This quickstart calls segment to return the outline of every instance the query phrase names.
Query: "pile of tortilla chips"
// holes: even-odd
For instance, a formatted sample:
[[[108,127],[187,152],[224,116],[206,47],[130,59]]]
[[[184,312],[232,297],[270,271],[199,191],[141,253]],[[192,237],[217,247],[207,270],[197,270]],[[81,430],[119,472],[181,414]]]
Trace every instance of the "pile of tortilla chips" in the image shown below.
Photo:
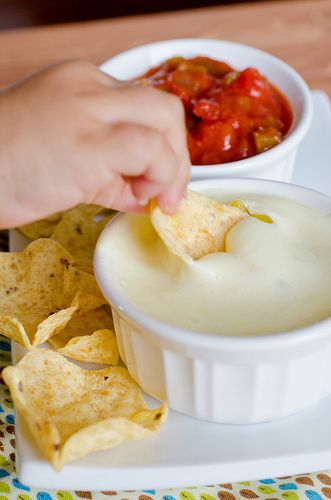
[[[95,244],[104,226],[115,215],[93,205],[81,205],[19,229],[32,241],[21,253],[0,253],[0,333],[22,344],[28,352],[17,365],[5,368],[3,374],[16,406],[23,416],[41,450],[57,470],[63,465],[92,451],[114,447],[123,441],[151,436],[161,427],[166,417],[167,409],[164,404],[152,411],[146,407],[140,389],[130,376],[126,368],[119,366],[119,354],[111,316],[95,281],[92,262]],[[226,251],[226,234],[236,224],[251,214],[241,205],[228,206],[195,193],[190,192],[176,214],[171,216],[162,213],[159,208],[151,204],[151,218],[155,229],[170,251],[184,260],[196,260],[212,252]],[[103,369],[85,370],[66,359],[113,366]],[[54,350],[37,347],[48,340]]]
[[[111,316],[93,274],[92,258],[95,244],[100,233],[114,213],[105,213],[101,207],[90,205],[80,205],[75,208],[21,228],[21,232],[33,241],[20,253],[0,253],[0,333],[22,344],[29,351],[16,365],[3,369],[3,377],[9,388],[16,407],[24,418],[41,451],[57,470],[66,463],[83,456],[92,451],[114,447],[125,440],[138,439],[152,435],[162,426],[168,409],[163,405],[153,411],[146,407],[140,390],[125,368],[119,365],[119,354]],[[82,369],[66,358],[85,362],[112,365],[107,368],[91,370]],[[38,347],[46,341],[53,347],[48,349]]]

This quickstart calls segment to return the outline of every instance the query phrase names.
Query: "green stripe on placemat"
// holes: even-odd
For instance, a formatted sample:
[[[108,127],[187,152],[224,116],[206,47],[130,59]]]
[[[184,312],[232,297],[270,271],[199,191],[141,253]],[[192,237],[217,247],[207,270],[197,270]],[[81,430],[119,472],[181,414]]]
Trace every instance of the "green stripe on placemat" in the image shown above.
[[[115,491],[111,490],[102,492],[54,490],[31,489],[18,481],[15,466],[15,427],[13,405],[8,390],[0,378],[0,500],[14,499],[21,500],[35,499],[40,500],[71,500],[80,498],[93,499],[105,499],[110,497],[114,500],[228,500],[244,499],[295,500],[303,499],[318,500],[331,498],[331,472],[284,477],[276,479],[262,479],[258,481],[248,481],[240,483],[226,484],[217,484],[200,487],[189,486],[181,489],[148,490],[130,491]],[[10,343],[4,338],[0,336],[0,369],[11,363]]]

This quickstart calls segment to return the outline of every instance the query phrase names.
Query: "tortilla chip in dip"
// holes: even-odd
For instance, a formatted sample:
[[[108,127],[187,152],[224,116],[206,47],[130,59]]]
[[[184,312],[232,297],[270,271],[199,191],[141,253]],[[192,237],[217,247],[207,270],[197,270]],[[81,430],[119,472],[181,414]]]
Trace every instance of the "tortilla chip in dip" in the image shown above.
[[[237,208],[227,205],[210,198],[205,197],[192,191],[188,191],[187,199],[184,199],[177,212],[173,215],[164,214],[158,206],[151,206],[151,218],[153,226],[170,251],[182,258],[184,260],[197,260],[208,254],[225,250],[225,241],[226,233],[236,224],[249,215]]]

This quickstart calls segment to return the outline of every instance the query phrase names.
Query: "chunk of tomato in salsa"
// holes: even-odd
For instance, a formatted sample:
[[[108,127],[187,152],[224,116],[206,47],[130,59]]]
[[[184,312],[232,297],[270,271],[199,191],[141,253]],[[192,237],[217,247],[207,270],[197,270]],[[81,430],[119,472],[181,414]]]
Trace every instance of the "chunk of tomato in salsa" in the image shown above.
[[[184,104],[185,108],[190,108],[193,99],[207,91],[213,86],[214,78],[206,72],[197,72],[175,70],[169,74],[166,79],[167,90],[181,98]]]
[[[289,131],[293,118],[291,108],[285,96],[254,68],[247,68],[241,71],[236,71],[226,63],[201,56],[189,59],[175,57],[152,69],[137,80],[146,85],[151,85],[176,95],[182,100],[186,112],[187,138],[192,164],[203,165],[225,163],[247,158],[268,150],[281,142]]]

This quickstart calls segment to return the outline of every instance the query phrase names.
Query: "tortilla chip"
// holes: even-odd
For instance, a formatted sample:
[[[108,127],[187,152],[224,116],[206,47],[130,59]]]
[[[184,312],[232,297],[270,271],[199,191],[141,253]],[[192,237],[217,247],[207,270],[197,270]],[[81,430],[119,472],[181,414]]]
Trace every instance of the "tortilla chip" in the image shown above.
[[[80,289],[76,294],[72,302],[71,306],[77,306],[76,315],[86,314],[88,312],[96,309],[106,304],[106,300],[102,297],[82,292]]]
[[[74,267],[71,255],[57,242],[47,239],[40,239],[33,242],[21,253],[0,253],[0,332],[20,342],[28,349],[64,328],[73,314],[80,306],[79,302],[72,304],[74,298],[77,292],[80,292],[81,301],[86,301],[86,294],[92,295],[94,307],[100,305],[104,300],[98,288],[94,277]]]
[[[54,229],[51,238],[59,242],[63,247],[67,249],[74,258],[74,262],[77,267],[93,274],[93,256],[95,247],[98,237],[107,223],[115,214],[112,214],[104,217],[100,220],[94,220],[95,214],[90,213],[78,206],[73,209],[68,211],[63,215],[61,220]]]
[[[236,223],[249,216],[237,208],[223,204],[213,199],[205,197],[195,192],[189,191],[188,196],[182,203],[175,215],[165,215],[158,206],[151,207],[151,218],[153,226],[167,247],[175,254],[187,261],[196,260],[208,254],[216,252],[225,251],[225,240],[226,234]]]
[[[114,325],[111,317],[104,311],[103,307],[100,307],[84,313],[75,314],[73,318],[69,321],[64,329],[58,334],[50,338],[49,341],[53,348],[57,350],[63,348],[71,339],[82,336],[91,336],[95,331],[107,329],[108,330],[113,330]]]
[[[96,331],[91,335],[78,336],[73,338],[62,348],[58,350],[59,353],[67,357],[80,361],[104,364],[117,365],[119,360],[119,352],[114,331],[106,329]]]
[[[17,229],[26,237],[31,240],[35,240],[41,238],[46,238],[50,237],[54,229],[61,218],[61,212],[44,219],[27,224],[18,228]]]
[[[63,216],[67,211],[56,213],[48,217],[25,225],[17,228],[22,234],[31,240],[42,238],[46,238],[50,237],[56,226],[61,220]],[[95,216],[105,210],[104,208],[98,205],[88,204],[81,204],[76,207],[87,216],[91,217]]]
[[[60,469],[65,463],[84,456],[92,451],[111,448],[126,440],[139,439],[151,436],[160,429],[166,417],[167,411],[166,406],[162,405],[154,411],[147,408],[138,385],[132,380],[127,370],[122,367],[111,367],[100,370],[85,370],[70,362],[58,353],[45,349],[38,349],[25,355],[15,367],[9,366],[3,370],[3,379],[9,388],[16,407],[25,419],[40,449],[56,469]]]
[[[27,349],[31,349],[31,343],[29,338],[24,328],[20,322],[14,317],[9,316],[5,314],[0,314],[0,331],[2,335],[15,341],[21,344]]]
[[[67,263],[67,268],[64,274],[63,279],[62,302],[66,304],[71,302],[73,295],[73,291],[81,291],[95,297],[102,299],[102,303],[106,303],[97,284],[95,277],[91,274],[77,268],[73,265],[68,265]]]
[[[77,305],[61,310],[51,315],[46,319],[39,324],[33,339],[32,346],[37,346],[48,340],[51,336],[55,335],[61,331],[72,317],[76,311],[78,307]]]
[[[77,206],[67,211],[62,213],[63,214],[64,214],[70,211],[77,209],[86,215],[86,216],[91,217],[95,216],[101,213],[102,212],[106,212],[109,210],[99,205],[93,204],[78,204]]]

